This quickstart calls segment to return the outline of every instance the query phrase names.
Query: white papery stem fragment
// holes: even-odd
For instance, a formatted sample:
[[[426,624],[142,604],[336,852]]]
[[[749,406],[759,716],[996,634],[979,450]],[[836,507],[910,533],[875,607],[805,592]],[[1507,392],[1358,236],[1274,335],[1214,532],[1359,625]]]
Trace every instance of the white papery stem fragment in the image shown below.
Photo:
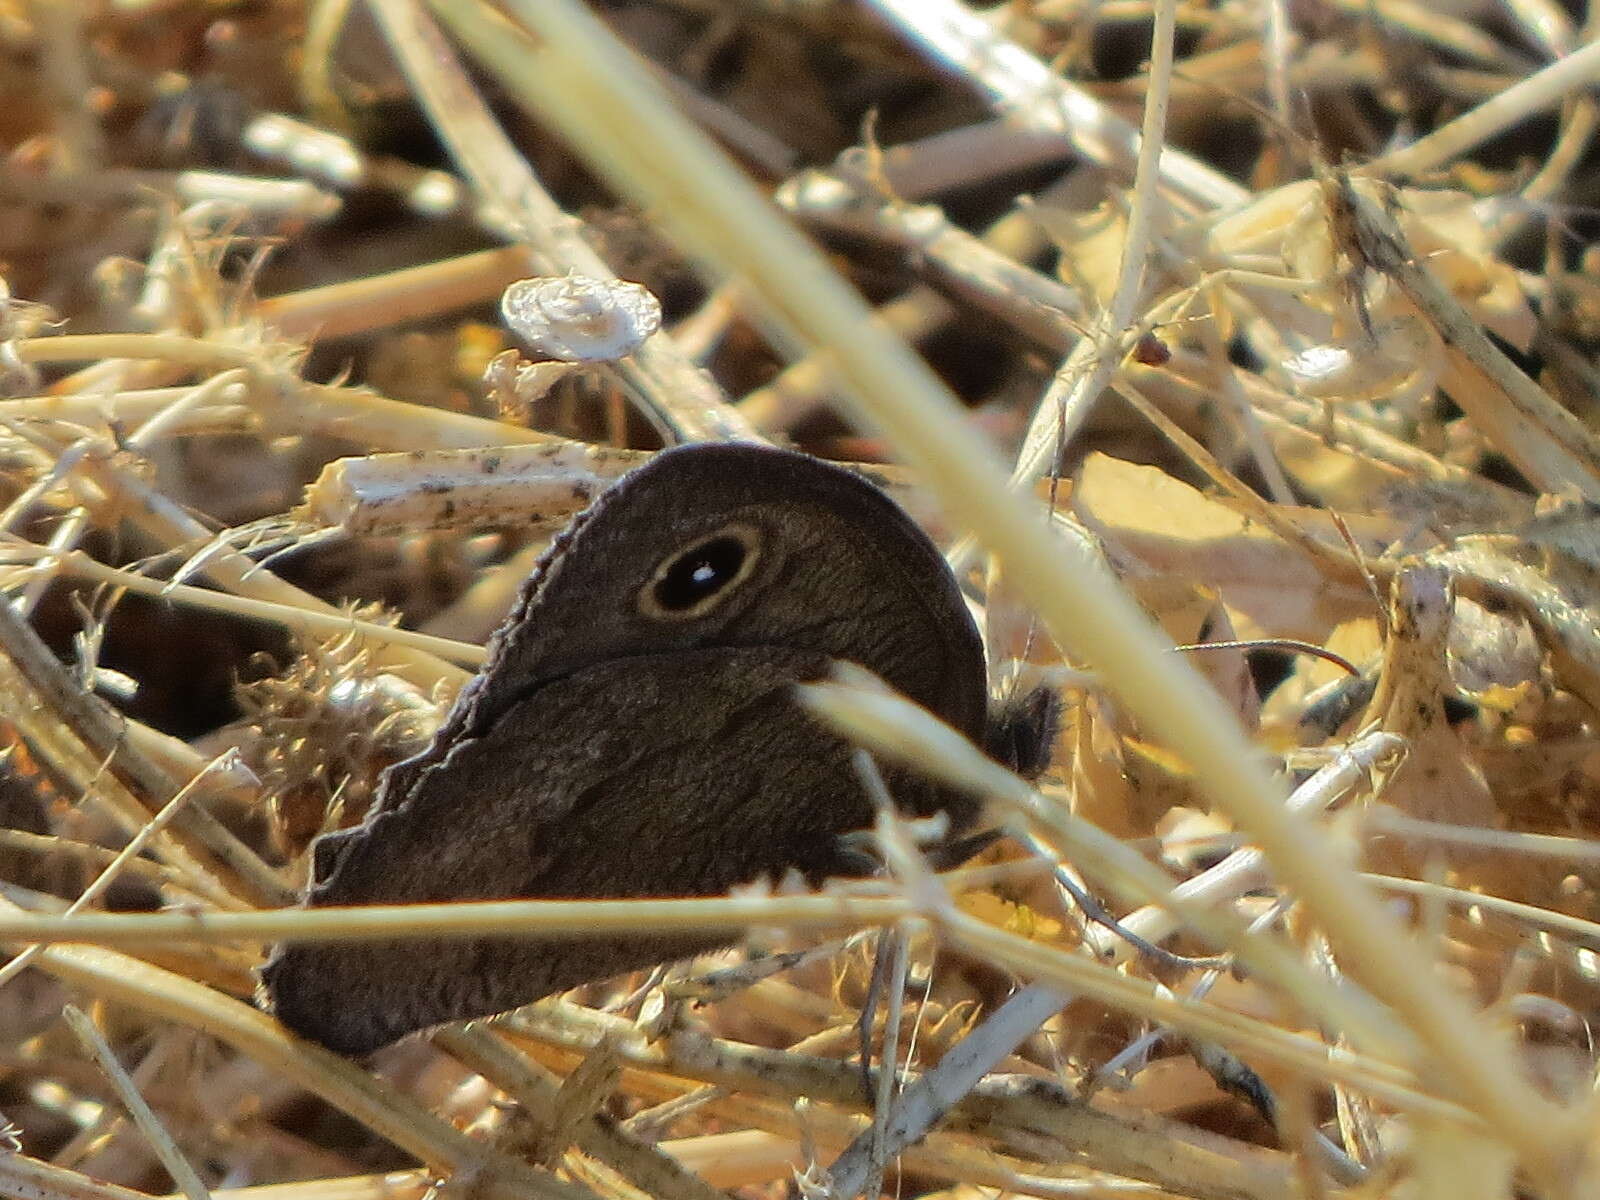
[[[343,190],[359,186],[365,175],[365,162],[361,153],[348,138],[280,113],[264,113],[252,120],[244,129],[241,139],[246,148],[263,159],[280,162],[312,178],[320,179]]]
[[[314,524],[339,527],[352,535],[393,535],[431,529],[504,525],[560,527],[612,482],[650,457],[648,452],[613,449],[572,442],[548,444],[384,454],[339,459],[328,465],[308,490],[300,515]]]
[[[306,501],[293,515],[313,526],[340,528],[349,534],[389,536],[435,529],[505,526],[559,529],[610,484],[652,456],[647,452],[557,440],[533,445],[511,445],[468,450],[410,451],[339,459],[328,465],[307,491]],[[903,471],[881,464],[839,463],[886,492],[920,522],[931,523],[935,515],[924,492],[910,486]]]
[[[267,179],[220,172],[191,170],[179,173],[174,184],[179,201],[185,205],[208,202],[239,206],[258,218],[289,219],[320,222],[332,219],[343,208],[341,199],[306,180]]]

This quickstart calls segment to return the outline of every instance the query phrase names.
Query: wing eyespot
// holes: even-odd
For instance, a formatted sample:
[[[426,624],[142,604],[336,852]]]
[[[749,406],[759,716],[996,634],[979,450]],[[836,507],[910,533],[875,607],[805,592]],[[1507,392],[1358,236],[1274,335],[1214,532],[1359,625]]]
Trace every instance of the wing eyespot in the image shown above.
[[[684,620],[700,617],[725,601],[751,574],[757,560],[759,541],[756,530],[746,525],[730,525],[698,540],[671,555],[660,563],[638,596],[638,607],[644,615],[667,620]]]

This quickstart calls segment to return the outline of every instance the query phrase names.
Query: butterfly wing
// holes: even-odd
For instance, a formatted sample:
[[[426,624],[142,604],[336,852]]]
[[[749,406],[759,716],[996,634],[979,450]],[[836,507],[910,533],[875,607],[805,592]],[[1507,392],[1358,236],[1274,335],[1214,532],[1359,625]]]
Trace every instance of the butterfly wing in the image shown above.
[[[984,733],[986,690],[982,644],[957,587],[936,548],[891,500],[859,477],[799,454],[723,443],[667,450],[614,486],[554,542],[491,643],[486,668],[462,693],[427,750],[391,770],[364,827],[318,841],[309,902],[316,905],[507,898],[717,894],[740,882],[794,868],[816,881],[857,865],[838,847],[838,834],[867,826],[872,816],[842,742],[815,727],[793,706],[791,683],[819,677],[835,658],[861,663],[975,739]],[[732,940],[731,935],[689,938],[462,939],[293,946],[280,950],[263,973],[269,998],[286,1024],[334,1048],[359,1053],[431,1024],[496,1012],[566,987]],[[977,804],[898,774],[889,780],[897,802],[914,814],[948,811],[957,833],[971,823]]]

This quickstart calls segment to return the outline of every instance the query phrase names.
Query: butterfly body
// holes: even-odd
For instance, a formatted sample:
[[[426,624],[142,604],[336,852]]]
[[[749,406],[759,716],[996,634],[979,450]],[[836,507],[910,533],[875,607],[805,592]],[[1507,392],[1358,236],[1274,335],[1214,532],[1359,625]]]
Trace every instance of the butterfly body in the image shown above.
[[[812,881],[859,871],[841,836],[870,825],[873,814],[844,742],[810,720],[794,702],[794,684],[821,678],[836,659],[860,663],[976,740],[986,731],[987,684],[981,640],[945,563],[925,536],[884,494],[848,472],[797,454],[745,445],[701,445],[663,452],[608,491],[553,544],[490,645],[487,666],[463,691],[426,751],[390,770],[363,826],[318,839],[308,904],[333,905],[536,897],[557,899],[718,895],[739,884],[796,870]],[[279,948],[262,974],[271,1005],[289,1027],[342,1053],[364,1053],[420,1028],[507,1009],[578,984],[729,943],[733,933],[547,940],[513,937],[296,944]],[[914,816],[946,811],[957,834],[973,824],[977,802],[907,773],[888,774],[896,804]]]

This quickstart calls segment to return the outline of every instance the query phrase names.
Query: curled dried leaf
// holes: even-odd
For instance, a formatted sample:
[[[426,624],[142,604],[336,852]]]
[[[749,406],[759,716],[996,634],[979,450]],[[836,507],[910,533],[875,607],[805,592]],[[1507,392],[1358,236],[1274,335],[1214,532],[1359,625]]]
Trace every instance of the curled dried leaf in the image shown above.
[[[544,277],[518,281],[507,288],[502,297],[502,314],[513,331],[534,349],[553,359],[570,362],[615,360],[634,353],[661,325],[660,301],[645,288],[637,284],[571,274],[563,277]]]

